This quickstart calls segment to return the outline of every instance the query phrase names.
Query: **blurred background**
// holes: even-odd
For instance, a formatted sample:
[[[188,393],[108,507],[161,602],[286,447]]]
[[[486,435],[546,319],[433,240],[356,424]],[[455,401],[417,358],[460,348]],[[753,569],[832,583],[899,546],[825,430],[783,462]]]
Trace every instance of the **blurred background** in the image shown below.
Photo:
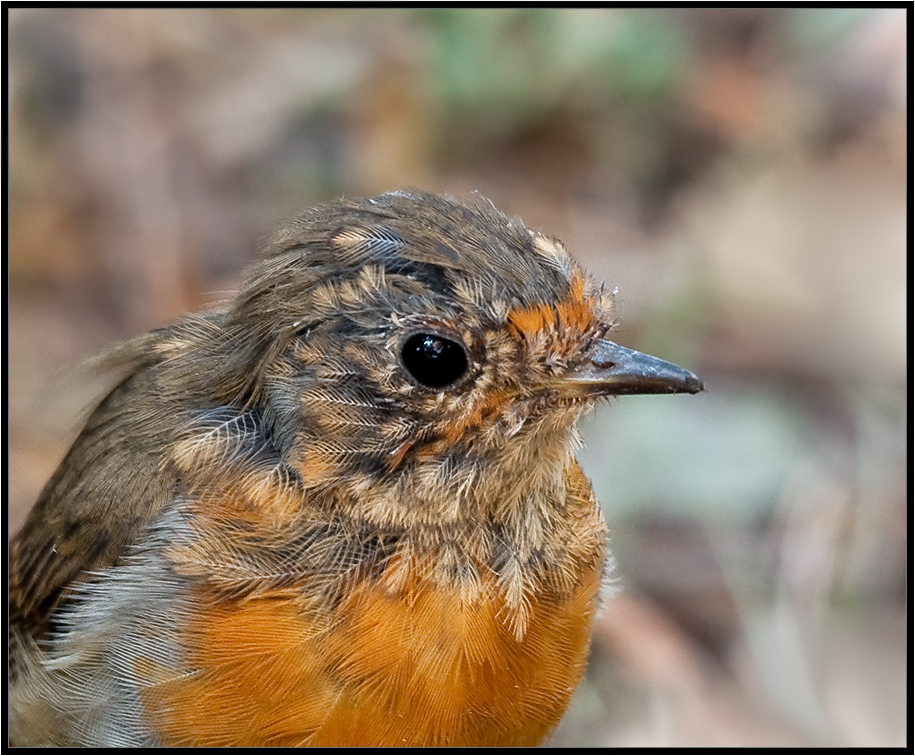
[[[80,360],[112,342],[158,326],[231,292],[266,234],[280,221],[320,201],[413,186],[465,197],[477,189],[504,211],[561,238],[586,267],[619,291],[617,341],[685,365],[706,380],[702,396],[626,397],[588,416],[582,458],[610,522],[618,590],[597,621],[589,672],[551,746],[902,746],[906,737],[908,652],[908,396],[906,391],[907,19],[905,10],[255,9],[17,9],[9,10],[9,256],[8,321],[9,533],[15,532],[105,384],[75,369]]]

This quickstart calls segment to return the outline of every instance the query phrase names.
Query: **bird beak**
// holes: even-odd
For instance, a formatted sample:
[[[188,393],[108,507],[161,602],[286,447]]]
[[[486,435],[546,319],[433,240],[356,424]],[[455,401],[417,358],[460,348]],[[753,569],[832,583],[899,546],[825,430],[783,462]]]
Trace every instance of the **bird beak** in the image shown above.
[[[695,393],[704,390],[704,385],[698,377],[689,371],[670,363],[640,352],[626,348],[606,340],[598,339],[588,351],[583,362],[563,377],[564,390],[591,395],[656,394],[661,393]]]

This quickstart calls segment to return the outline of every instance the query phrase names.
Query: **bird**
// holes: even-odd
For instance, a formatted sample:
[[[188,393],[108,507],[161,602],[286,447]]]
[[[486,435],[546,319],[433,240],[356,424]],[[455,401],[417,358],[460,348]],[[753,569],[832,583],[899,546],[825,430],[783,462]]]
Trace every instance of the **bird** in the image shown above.
[[[607,339],[614,322],[614,293],[595,283],[557,239],[525,226],[478,195],[466,201],[417,190],[401,190],[365,199],[343,199],[308,210],[273,234],[234,298],[108,349],[97,361],[111,371],[113,386],[92,413],[9,546],[9,738],[13,745],[105,747],[142,746],[532,746],[545,741],[560,720],[585,670],[592,622],[608,569],[607,526],[589,481],[576,460],[579,418],[604,398],[630,394],[698,393],[704,384],[690,371]]]

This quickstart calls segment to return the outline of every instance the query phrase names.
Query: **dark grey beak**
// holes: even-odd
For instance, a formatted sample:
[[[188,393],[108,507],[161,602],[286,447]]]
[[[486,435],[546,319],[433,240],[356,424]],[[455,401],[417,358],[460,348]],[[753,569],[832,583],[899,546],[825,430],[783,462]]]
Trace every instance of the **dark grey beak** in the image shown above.
[[[597,340],[588,352],[585,361],[566,376],[564,383],[575,391],[590,394],[607,395],[675,393],[696,393],[704,390],[704,385],[698,377],[689,371],[670,363],[640,352],[626,348],[606,340]]]

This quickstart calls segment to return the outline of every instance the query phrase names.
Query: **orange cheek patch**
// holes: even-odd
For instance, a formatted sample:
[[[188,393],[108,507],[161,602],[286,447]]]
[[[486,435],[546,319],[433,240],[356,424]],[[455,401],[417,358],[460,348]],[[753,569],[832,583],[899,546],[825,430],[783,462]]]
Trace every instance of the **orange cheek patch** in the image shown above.
[[[454,418],[443,429],[442,434],[436,441],[423,445],[418,454],[419,458],[438,455],[450,449],[472,428],[478,427],[485,422],[495,420],[516,396],[512,391],[503,389],[493,391],[484,397],[467,412]]]
[[[508,315],[509,324],[523,336],[530,337],[546,333],[559,334],[565,331],[573,331],[583,334],[600,325],[594,311],[595,301],[593,297],[585,295],[585,281],[578,272],[573,272],[571,276],[569,297],[553,305],[545,303],[526,308],[511,310]]]

